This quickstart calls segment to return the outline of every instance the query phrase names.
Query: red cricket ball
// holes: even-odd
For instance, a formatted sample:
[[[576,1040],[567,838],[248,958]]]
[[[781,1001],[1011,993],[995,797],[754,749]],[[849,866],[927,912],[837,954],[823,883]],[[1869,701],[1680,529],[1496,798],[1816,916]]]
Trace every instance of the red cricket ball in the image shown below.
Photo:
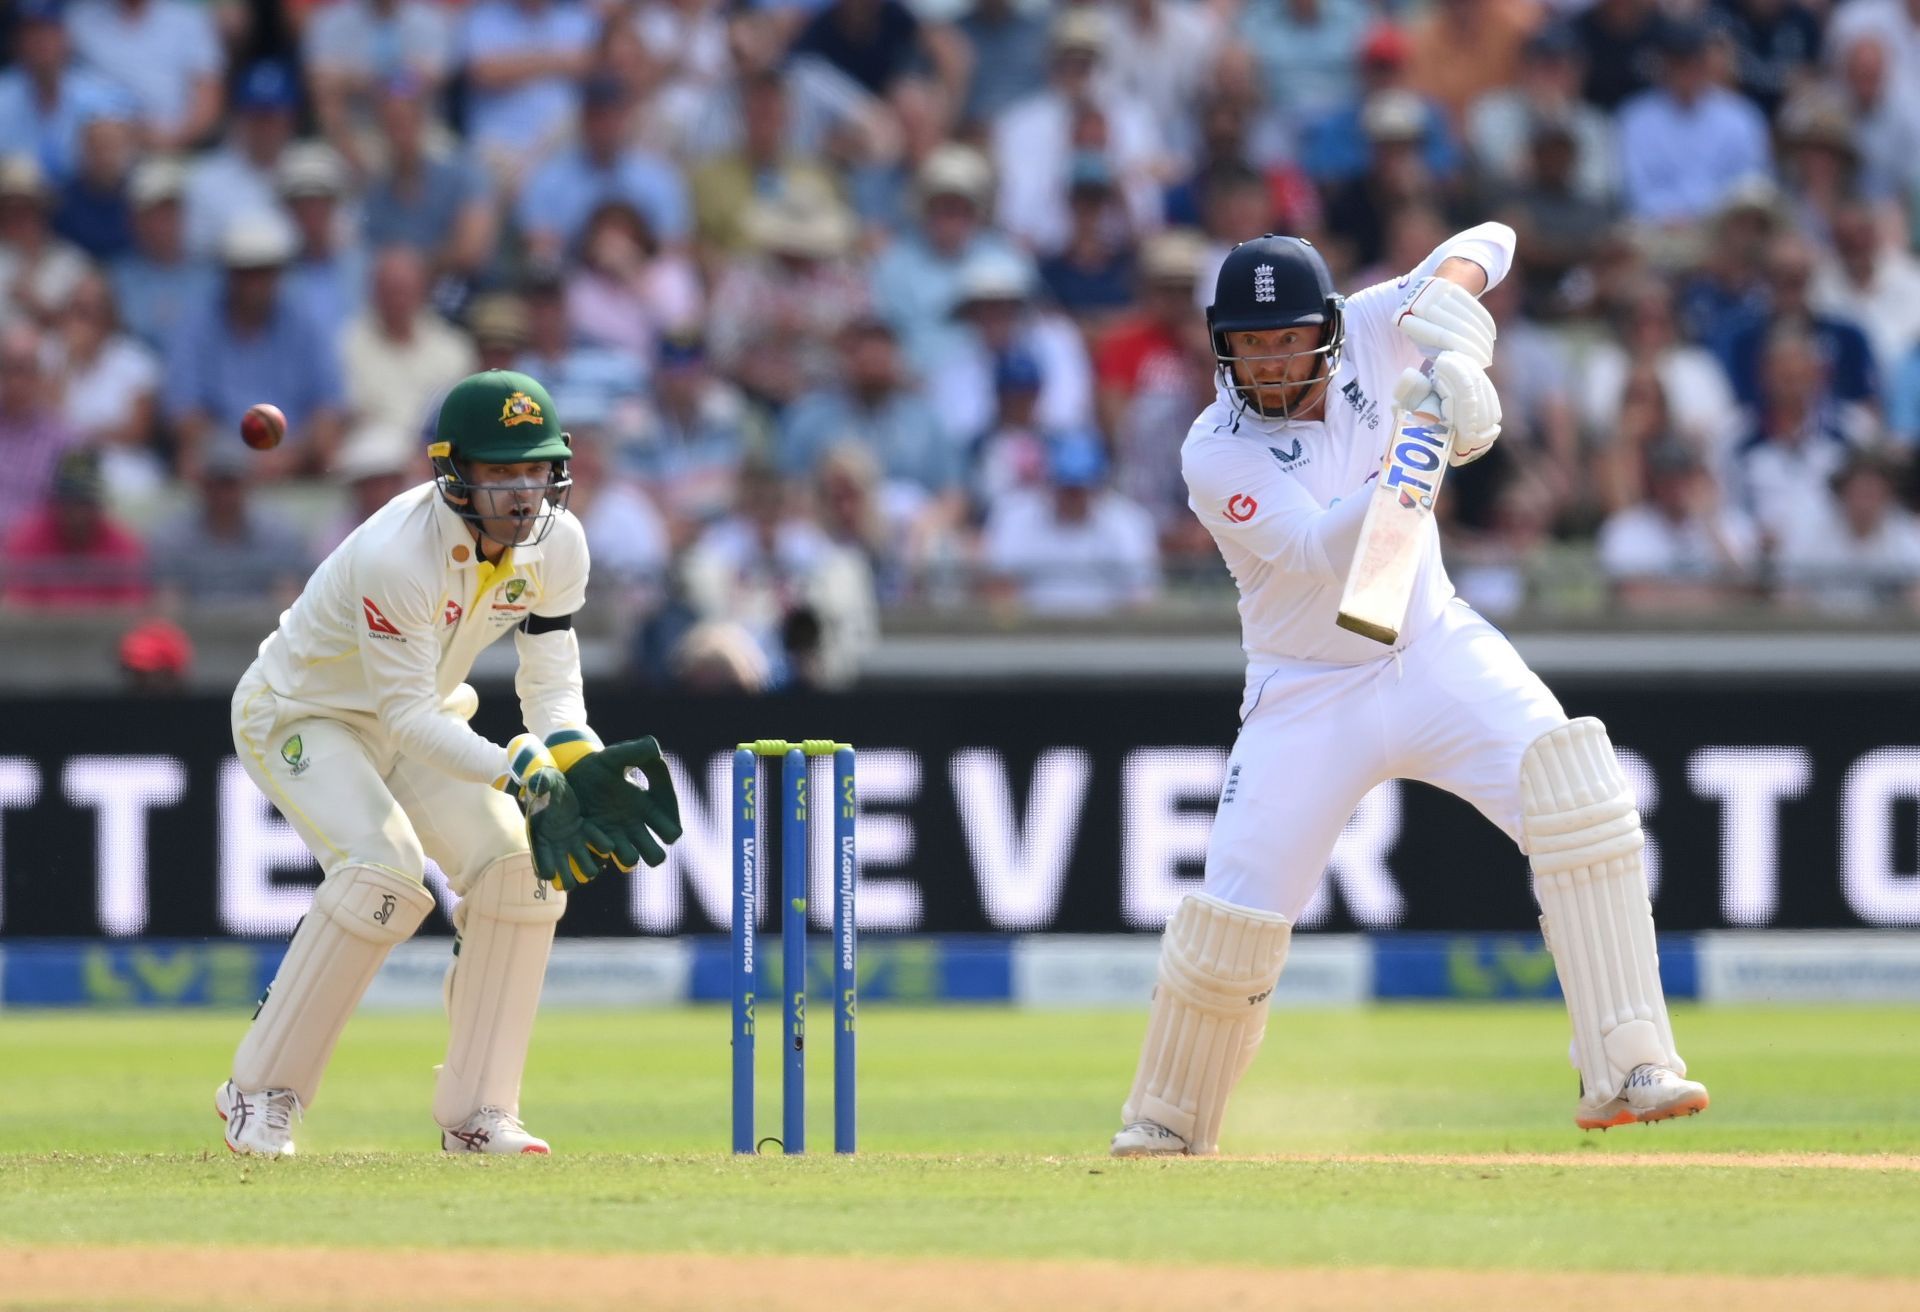
[[[263,451],[276,447],[285,436],[287,425],[286,417],[278,407],[269,403],[258,403],[249,408],[241,420],[240,429],[242,438],[249,447]]]

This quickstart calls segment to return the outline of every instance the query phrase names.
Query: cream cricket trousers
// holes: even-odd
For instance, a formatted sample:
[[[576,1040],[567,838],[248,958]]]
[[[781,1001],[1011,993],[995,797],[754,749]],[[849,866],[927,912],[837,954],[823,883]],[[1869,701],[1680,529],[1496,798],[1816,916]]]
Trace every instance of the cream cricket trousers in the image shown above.
[[[350,722],[277,696],[252,670],[239,683],[232,702],[233,737],[242,766],[267,798],[283,813],[329,876],[345,865],[369,865],[422,882],[426,855],[442,868],[456,894],[465,897],[481,872],[498,859],[527,849],[523,818],[512,798],[486,784],[454,778],[435,768],[399,757],[371,717]]]
[[[1204,890],[1228,902],[1297,920],[1319,887],[1335,842],[1360,801],[1376,786],[1396,777],[1426,782],[1467,800],[1522,847],[1521,759],[1528,746],[1542,734],[1568,722],[1562,707],[1501,633],[1462,602],[1448,604],[1440,620],[1405,650],[1362,665],[1297,664],[1250,669],[1241,711],[1242,727],[1232,751],[1205,862]]]

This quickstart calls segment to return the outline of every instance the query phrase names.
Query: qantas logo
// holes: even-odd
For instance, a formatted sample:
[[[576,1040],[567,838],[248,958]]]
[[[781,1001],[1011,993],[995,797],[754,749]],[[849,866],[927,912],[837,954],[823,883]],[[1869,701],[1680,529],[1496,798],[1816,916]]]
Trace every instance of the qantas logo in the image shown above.
[[[1244,523],[1251,519],[1258,510],[1258,504],[1256,499],[1245,494],[1234,494],[1227,503],[1225,513],[1229,520],[1236,523]]]
[[[458,602],[452,599],[447,599],[442,622],[448,627],[456,626],[461,620],[464,614],[463,609]]]
[[[407,641],[399,631],[384,615],[372,599],[363,596],[362,600],[365,619],[370,636],[390,640]]]

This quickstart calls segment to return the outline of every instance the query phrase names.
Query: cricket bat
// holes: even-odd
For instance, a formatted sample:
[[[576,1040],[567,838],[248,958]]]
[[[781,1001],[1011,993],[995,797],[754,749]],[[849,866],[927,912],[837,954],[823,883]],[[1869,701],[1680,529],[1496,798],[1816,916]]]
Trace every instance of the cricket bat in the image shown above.
[[[1403,626],[1420,558],[1420,549],[1433,513],[1434,501],[1450,462],[1453,433],[1441,418],[1441,399],[1431,390],[1411,408],[1395,407],[1392,432],[1380,475],[1368,505],[1336,619],[1338,626],[1386,645],[1395,643]],[[1421,370],[1431,376],[1431,360]]]

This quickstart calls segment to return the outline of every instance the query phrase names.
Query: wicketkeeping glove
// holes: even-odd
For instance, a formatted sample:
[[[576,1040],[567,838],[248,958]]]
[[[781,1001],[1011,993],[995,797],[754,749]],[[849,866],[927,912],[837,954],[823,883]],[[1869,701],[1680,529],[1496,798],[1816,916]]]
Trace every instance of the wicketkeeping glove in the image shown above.
[[[538,876],[557,887],[570,890],[589,882],[599,873],[604,854],[614,849],[614,842],[602,828],[583,816],[579,798],[545,746],[531,734],[520,734],[509,744],[509,770],[494,781],[494,786],[516,798],[526,819],[529,845]]]
[[[611,846],[603,849],[622,870],[631,869],[638,860],[655,867],[665,861],[664,847],[678,840],[682,833],[675,788],[655,738],[647,737],[618,743],[581,756],[565,769],[565,776],[586,818],[611,840]],[[627,777],[635,769],[643,776],[647,787],[641,788]]]

